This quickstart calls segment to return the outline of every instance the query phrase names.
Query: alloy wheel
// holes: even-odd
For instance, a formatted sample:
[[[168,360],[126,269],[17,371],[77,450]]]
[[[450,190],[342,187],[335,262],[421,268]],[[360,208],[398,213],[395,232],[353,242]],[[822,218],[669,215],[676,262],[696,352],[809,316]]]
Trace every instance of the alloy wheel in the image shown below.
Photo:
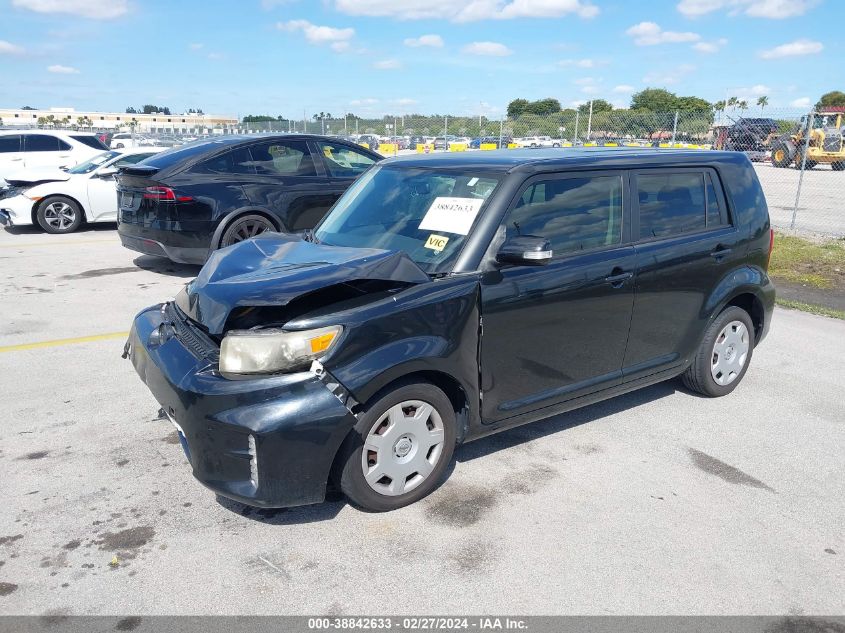
[[[222,245],[223,247],[235,244],[256,236],[268,230],[273,230],[273,228],[266,220],[249,218],[241,221],[236,224],[227,232]]]
[[[715,382],[721,386],[729,385],[737,379],[746,363],[750,346],[750,334],[745,324],[740,321],[731,321],[721,330],[714,343],[711,360],[711,374]]]
[[[63,202],[54,202],[45,207],[44,216],[45,222],[53,228],[59,231],[67,230],[76,220],[76,213],[72,207],[68,204]]]
[[[397,496],[409,492],[417,487],[431,475],[443,453],[445,436],[442,418],[438,412],[431,404],[418,400],[410,400],[396,404],[383,413],[370,430],[364,442],[361,465],[366,482],[374,491],[387,496]]]

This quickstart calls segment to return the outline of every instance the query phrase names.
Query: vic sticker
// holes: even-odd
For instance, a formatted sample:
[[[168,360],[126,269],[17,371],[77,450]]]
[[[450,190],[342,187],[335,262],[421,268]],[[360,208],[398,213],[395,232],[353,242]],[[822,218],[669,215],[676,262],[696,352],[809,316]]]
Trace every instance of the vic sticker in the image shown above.
[[[445,247],[450,238],[434,234],[431,234],[424,245],[425,248],[431,249],[437,252],[441,252]]]
[[[478,198],[444,197],[436,197],[429,208],[419,226],[420,230],[439,231],[462,235],[467,235],[478,212],[485,200]]]

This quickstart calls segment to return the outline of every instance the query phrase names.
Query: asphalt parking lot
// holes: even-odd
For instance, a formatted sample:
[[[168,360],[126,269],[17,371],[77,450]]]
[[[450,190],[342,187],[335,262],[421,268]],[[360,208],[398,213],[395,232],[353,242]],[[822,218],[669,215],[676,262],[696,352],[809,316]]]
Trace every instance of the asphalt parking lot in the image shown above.
[[[0,458],[4,507],[0,517],[0,614],[412,614],[435,613],[611,614],[833,614],[845,611],[845,419],[841,393],[845,380],[845,322],[777,309],[770,336],[756,352],[745,382],[729,398],[701,399],[667,383],[462,447],[449,481],[425,501],[391,514],[365,514],[339,501],[280,511],[255,511],[217,498],[193,480],[175,434],[121,352],[132,317],[140,308],[172,297],[197,270],[140,256],[120,247],[113,225],[64,236],[50,236],[35,230],[0,231],[0,395]]]

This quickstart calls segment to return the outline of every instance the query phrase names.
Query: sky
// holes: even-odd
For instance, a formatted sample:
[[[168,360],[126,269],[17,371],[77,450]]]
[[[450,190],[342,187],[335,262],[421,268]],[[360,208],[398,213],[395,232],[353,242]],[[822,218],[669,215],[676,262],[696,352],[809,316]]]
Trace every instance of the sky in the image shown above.
[[[195,107],[210,113],[240,116],[258,114],[298,118],[320,112],[366,116],[410,113],[500,116],[513,98],[558,98],[565,108],[598,97],[627,108],[632,93],[650,86],[714,101],[737,95],[753,105],[761,94],[768,97],[770,110],[810,107],[824,91],[845,90],[843,31],[845,0],[354,0],[0,0],[0,107],[72,107],[78,110],[119,111],[149,103],[170,107],[176,113]]]

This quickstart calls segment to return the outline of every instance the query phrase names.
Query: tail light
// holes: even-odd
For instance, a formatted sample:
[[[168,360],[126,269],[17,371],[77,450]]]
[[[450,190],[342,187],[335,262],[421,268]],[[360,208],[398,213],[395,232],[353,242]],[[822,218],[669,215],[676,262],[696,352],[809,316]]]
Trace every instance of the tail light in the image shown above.
[[[143,198],[164,201],[185,202],[193,200],[192,196],[179,195],[171,188],[163,186],[151,186],[145,188]]]
[[[769,264],[774,244],[774,232],[773,228],[770,228],[770,237],[768,250],[767,261],[767,269]]]

